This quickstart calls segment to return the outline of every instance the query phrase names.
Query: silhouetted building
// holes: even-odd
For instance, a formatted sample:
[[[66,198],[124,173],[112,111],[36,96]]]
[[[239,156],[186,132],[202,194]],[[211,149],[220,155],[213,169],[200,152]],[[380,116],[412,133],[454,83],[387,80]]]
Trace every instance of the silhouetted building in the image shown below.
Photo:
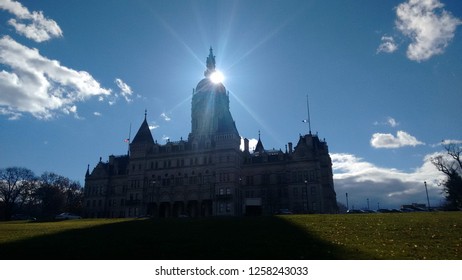
[[[100,161],[90,173],[89,167],[85,177],[85,216],[90,217],[134,217],[147,215],[155,217],[269,215],[276,213],[283,209],[282,213],[335,213],[337,209],[336,196],[333,183],[332,165],[326,142],[311,134],[300,136],[295,147],[289,142],[286,151],[264,149],[260,136],[254,152],[249,150],[249,139],[244,139],[244,151],[240,150],[241,139],[229,109],[229,94],[221,82],[213,83],[210,77],[215,71],[215,57],[211,49],[206,61],[205,78],[199,82],[192,95],[191,130],[187,140],[169,141],[165,144],[158,144],[154,139],[149,128],[146,115],[138,131],[130,144],[128,155],[110,156],[107,162]]]

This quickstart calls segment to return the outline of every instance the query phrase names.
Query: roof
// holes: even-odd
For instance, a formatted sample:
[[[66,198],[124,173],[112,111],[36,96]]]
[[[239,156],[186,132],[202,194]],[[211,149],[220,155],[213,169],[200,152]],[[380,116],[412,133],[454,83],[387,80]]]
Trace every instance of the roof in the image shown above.
[[[139,129],[132,142],[132,144],[143,143],[152,143],[153,145],[154,141],[149,127],[145,116],[145,118]]]
[[[262,143],[260,139],[260,136],[259,139],[254,151],[255,152],[259,152],[261,153],[265,151]]]
[[[216,84],[211,81],[210,78],[204,78],[197,84],[195,92],[197,93],[201,92],[210,93],[221,93],[226,94],[226,90],[223,84],[221,83],[216,83]]]

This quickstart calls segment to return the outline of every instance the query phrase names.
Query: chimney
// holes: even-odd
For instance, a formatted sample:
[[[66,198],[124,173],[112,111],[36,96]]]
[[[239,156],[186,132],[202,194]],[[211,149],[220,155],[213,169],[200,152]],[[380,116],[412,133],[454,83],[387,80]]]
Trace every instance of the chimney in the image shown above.
[[[245,152],[249,152],[249,140],[246,138],[244,138],[244,150]]]
[[[290,142],[288,143],[289,147],[289,154],[292,154],[293,150],[293,146],[292,142]]]
[[[109,164],[112,165],[113,165],[115,160],[115,156],[114,155],[110,155],[109,158]]]

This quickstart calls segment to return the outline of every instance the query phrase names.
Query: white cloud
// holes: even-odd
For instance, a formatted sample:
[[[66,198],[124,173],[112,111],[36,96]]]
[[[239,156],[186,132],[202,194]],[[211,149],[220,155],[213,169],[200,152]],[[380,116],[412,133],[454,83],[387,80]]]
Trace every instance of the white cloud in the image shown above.
[[[393,37],[389,36],[382,36],[381,40],[382,42],[379,46],[377,50],[377,53],[383,53],[381,52],[387,53],[391,53],[395,52],[398,48],[397,44],[395,42]]]
[[[384,125],[389,126],[394,128],[395,127],[399,125],[399,122],[397,121],[392,117],[388,117],[385,122],[380,122],[376,121],[375,120],[374,125]]]
[[[171,121],[171,117],[169,117],[166,113],[163,113],[159,116],[162,118],[164,119],[162,120],[169,122],[167,121]]]
[[[49,40],[56,37],[62,37],[62,31],[57,23],[53,20],[45,18],[42,11],[35,11],[31,12],[19,2],[10,0],[2,0],[0,3],[0,9],[4,9],[17,17],[17,19],[10,19],[7,23],[14,27],[17,32],[22,35],[37,42],[41,42]]]
[[[253,139],[248,139],[249,141],[249,150],[250,152],[254,151],[256,146],[258,142],[258,139],[252,138]],[[241,151],[244,151],[244,138],[241,137],[240,148]]]
[[[460,145],[462,144],[462,140],[450,139],[443,139],[441,142],[434,144],[431,145],[431,147],[435,148],[437,147],[449,145]]]
[[[10,116],[8,118],[8,120],[19,120],[22,115],[21,113],[9,110],[6,108],[2,108],[0,105],[0,115]],[[1,76],[0,78],[1,81]],[[1,72],[0,74],[1,75]]]
[[[155,124],[149,125],[149,129],[152,130],[159,128],[160,126],[154,123]]]
[[[25,112],[32,114],[36,118],[44,119],[51,118],[56,112],[69,113],[77,113],[77,108],[75,102],[84,101],[93,96],[105,96],[111,94],[111,90],[103,88],[100,85],[88,72],[74,70],[61,65],[59,61],[49,59],[41,55],[37,49],[32,49],[20,44],[8,36],[0,37],[0,65],[5,65],[7,70],[0,70],[0,102],[1,114],[15,116]]]
[[[456,28],[462,21],[455,17],[449,12],[443,9],[444,5],[438,0],[410,0],[399,5],[396,10],[397,19],[396,24],[397,29],[401,31],[405,36],[409,37],[412,41],[407,50],[407,57],[412,60],[419,61],[423,61],[428,59],[435,55],[443,53],[445,49],[454,36]]]
[[[446,139],[444,140],[443,140],[441,144],[444,145],[450,145],[452,144],[457,145],[462,144],[462,140]]]
[[[116,84],[120,90],[120,93],[128,103],[132,102],[131,95],[132,97],[133,92],[130,86],[129,86],[119,78],[116,78],[115,81]]]
[[[394,118],[390,117],[388,117],[387,122],[391,127],[395,127],[399,125],[399,124]]]
[[[99,112],[95,112],[92,114],[99,117],[100,116],[101,116],[103,115]]]
[[[370,141],[371,145],[375,148],[398,148],[402,147],[409,146],[423,145],[424,143],[418,140],[413,136],[403,131],[398,131],[396,138],[394,135],[386,133],[377,133],[373,134]]]
[[[421,166],[409,172],[405,172],[397,169],[379,167],[363,159],[350,154],[331,154],[333,165],[335,190],[337,194],[337,200],[345,204],[345,193],[349,193],[349,203],[350,209],[354,204],[356,209],[364,208],[366,205],[366,198],[370,200],[371,209],[376,209],[379,202],[381,208],[396,208],[403,204],[409,204],[414,202],[421,203],[426,203],[426,195],[423,181],[427,181],[430,200],[430,203],[433,207],[439,205],[443,199],[441,187],[437,183],[444,179],[444,175],[440,172],[431,164],[430,159],[434,154],[425,156]]]

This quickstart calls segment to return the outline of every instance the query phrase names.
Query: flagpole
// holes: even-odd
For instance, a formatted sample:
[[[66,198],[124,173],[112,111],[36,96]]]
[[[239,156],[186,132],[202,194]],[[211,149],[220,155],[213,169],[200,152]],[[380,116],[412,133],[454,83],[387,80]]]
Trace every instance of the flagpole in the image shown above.
[[[127,155],[129,156],[130,151],[130,147],[131,133],[131,125],[132,125],[130,121],[129,130],[129,134],[127,144],[128,148],[127,146]]]
[[[309,128],[309,133],[311,136],[311,124],[310,117],[309,102],[308,94],[306,95],[307,101],[307,120]]]

